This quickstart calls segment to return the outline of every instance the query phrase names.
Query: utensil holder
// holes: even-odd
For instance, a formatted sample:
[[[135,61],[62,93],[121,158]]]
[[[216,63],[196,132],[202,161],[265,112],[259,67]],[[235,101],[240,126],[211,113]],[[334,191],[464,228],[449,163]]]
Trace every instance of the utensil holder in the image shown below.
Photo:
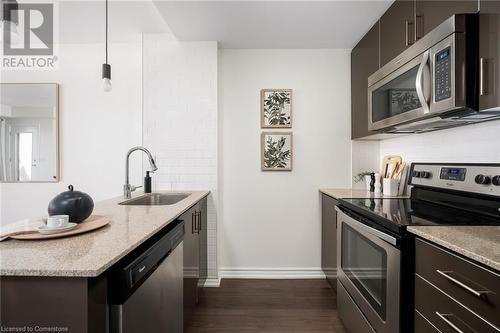
[[[397,196],[398,193],[400,180],[396,179],[384,178],[383,181],[383,194],[387,196]]]

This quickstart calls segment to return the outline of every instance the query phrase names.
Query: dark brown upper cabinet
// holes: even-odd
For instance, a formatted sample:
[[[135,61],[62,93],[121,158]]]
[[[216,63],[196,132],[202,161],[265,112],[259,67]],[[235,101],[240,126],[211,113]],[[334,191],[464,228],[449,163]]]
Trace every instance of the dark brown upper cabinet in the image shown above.
[[[479,37],[480,35],[479,58],[479,109],[482,110],[493,108],[500,105],[500,65],[499,61],[500,53],[500,1],[482,0],[480,3],[480,26]]]
[[[368,130],[368,90],[367,92],[368,77],[379,69],[379,23],[377,22],[359,42],[353,49],[351,53],[351,135],[352,139],[357,139],[369,136],[377,133]]]
[[[500,14],[500,1],[494,0],[480,0],[479,5],[480,11],[481,13]]]
[[[414,34],[415,2],[406,0],[396,0],[384,14],[380,19],[380,67],[382,67],[401,53],[407,48],[414,43],[415,38]]]
[[[454,14],[469,13],[473,13],[478,11],[478,0],[461,0],[457,1],[437,0],[427,0],[423,1],[417,0],[415,3],[416,16],[415,21],[415,28],[414,35],[416,40],[418,40],[438,26],[443,22]]]

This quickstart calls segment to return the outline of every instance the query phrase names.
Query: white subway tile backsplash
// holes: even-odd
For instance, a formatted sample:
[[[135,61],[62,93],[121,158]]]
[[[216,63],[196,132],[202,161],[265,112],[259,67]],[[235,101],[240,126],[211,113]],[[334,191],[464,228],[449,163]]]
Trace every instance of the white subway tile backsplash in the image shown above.
[[[217,279],[217,218],[215,201],[211,197],[217,196],[217,46],[215,42],[180,42],[169,40],[163,35],[152,35],[144,35],[144,71],[143,86],[144,90],[143,121],[143,142],[155,155],[159,170],[153,176],[153,186],[155,190],[186,190],[207,189],[211,191],[211,196],[208,201],[208,227],[209,236],[207,240],[208,253],[209,277]]]
[[[490,122],[423,134],[415,134],[403,137],[382,141],[380,144],[380,157],[391,154],[401,155],[407,162],[437,162],[500,163],[500,120]]]

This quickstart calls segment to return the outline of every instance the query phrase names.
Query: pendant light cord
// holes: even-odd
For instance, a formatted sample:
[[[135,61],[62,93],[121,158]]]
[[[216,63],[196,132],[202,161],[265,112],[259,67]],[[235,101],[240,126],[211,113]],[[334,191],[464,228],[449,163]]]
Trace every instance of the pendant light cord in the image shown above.
[[[107,65],[108,63],[108,0],[105,0],[105,61]]]

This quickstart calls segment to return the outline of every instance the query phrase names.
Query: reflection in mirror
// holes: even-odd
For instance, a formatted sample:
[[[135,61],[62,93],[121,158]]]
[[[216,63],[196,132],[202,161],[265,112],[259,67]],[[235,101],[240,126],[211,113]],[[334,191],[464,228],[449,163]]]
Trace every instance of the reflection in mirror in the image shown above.
[[[51,83],[0,83],[0,182],[53,182],[59,180],[58,111],[58,85]]]

